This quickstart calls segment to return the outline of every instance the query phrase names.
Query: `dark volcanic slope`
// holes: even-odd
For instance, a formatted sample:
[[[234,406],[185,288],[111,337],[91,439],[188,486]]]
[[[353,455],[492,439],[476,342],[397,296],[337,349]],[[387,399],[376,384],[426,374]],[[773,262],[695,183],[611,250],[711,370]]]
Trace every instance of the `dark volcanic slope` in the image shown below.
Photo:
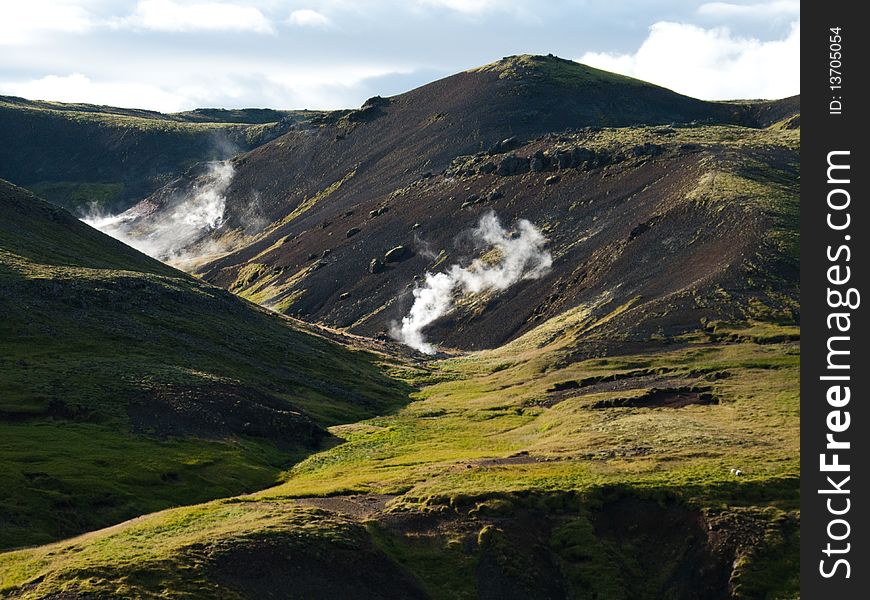
[[[567,310],[584,304],[601,317],[632,302],[632,314],[614,328],[613,334],[672,334],[697,326],[702,318],[746,318],[756,309],[792,318],[796,295],[794,251],[798,133],[792,129],[797,99],[775,102],[707,103],[641,82],[553,57],[520,56],[447,78],[391,99],[374,98],[358,110],[333,113],[306,130],[294,131],[235,160],[236,176],[227,191],[227,221],[218,234],[236,242],[255,204],[263,222],[273,223],[250,244],[199,269],[205,279],[287,312],[368,334],[384,333],[410,306],[414,277],[471,259],[479,249],[457,246],[457,240],[485,211],[494,210],[507,225],[522,217],[545,229],[555,261],[551,274],[540,280],[523,282],[498,295],[470,299],[432,330],[432,338],[462,348],[494,347]],[[415,254],[377,274],[368,273],[368,264],[399,244]],[[145,206],[157,211],[191,183],[181,179],[151,198]],[[716,302],[720,290],[733,295],[735,302]]]
[[[279,471],[300,455],[315,449],[326,434],[322,426],[382,413],[404,399],[403,389],[380,373],[368,353],[352,351],[294,327],[285,319],[149,258],[83,224],[68,213],[0,179],[0,445],[2,452],[0,503],[0,548],[43,542],[170,506],[238,493],[275,483]]]

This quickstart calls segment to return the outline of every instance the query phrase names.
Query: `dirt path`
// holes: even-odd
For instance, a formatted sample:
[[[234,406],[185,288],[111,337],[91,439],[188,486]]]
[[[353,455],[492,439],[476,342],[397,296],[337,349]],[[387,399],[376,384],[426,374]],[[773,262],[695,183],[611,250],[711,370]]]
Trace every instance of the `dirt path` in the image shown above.
[[[392,495],[362,494],[357,495],[337,496],[318,498],[297,498],[296,502],[305,506],[315,507],[360,519],[367,519],[383,511],[389,501],[398,496]]]

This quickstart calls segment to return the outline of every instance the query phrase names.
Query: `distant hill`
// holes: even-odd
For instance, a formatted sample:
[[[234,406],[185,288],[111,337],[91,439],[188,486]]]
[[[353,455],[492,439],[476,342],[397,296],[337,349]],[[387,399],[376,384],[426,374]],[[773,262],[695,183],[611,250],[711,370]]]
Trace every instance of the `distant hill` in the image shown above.
[[[155,261],[78,221],[70,213],[0,180],[0,425],[3,488],[0,492],[0,547],[18,546],[56,539],[161,508],[252,490],[276,482],[280,470],[316,448],[329,435],[322,427],[378,413],[403,401],[403,389],[379,373],[373,355],[344,348],[238,298]]]
[[[197,162],[227,158],[238,152],[248,150],[276,137],[298,123],[307,121],[318,113],[309,111],[282,111],[267,109],[243,109],[239,110],[201,109],[184,113],[166,114],[144,110],[30,100],[0,95],[0,177],[26,187],[74,212],[83,214],[95,209],[102,212],[118,212],[146,196]]]

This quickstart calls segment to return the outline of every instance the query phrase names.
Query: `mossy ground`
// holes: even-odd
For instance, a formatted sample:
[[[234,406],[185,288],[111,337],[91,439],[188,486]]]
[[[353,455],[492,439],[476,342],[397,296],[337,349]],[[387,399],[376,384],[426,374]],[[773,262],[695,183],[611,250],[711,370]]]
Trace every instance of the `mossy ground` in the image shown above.
[[[331,428],[345,443],[305,459],[287,472],[283,484],[245,497],[149,516],[121,529],[0,557],[2,584],[7,591],[36,580],[32,598],[57,590],[185,596],[188,591],[216,584],[190,568],[187,548],[220,539],[226,542],[276,527],[310,552],[328,536],[339,536],[348,523],[336,514],[302,512],[295,498],[377,493],[395,495],[385,515],[367,524],[366,535],[401,571],[412,573],[432,598],[476,598],[481,572],[516,582],[554,570],[570,598],[654,598],[681,576],[679,566],[690,548],[674,541],[672,553],[655,558],[649,532],[608,533],[600,515],[621,498],[713,515],[711,522],[746,519],[764,533],[750,550],[740,550],[735,598],[795,597],[799,459],[798,346],[793,328],[757,322],[742,335],[715,342],[702,330],[693,338],[640,353],[563,364],[564,349],[557,344],[523,351],[487,351],[419,366],[393,365],[390,374],[416,387],[413,402],[395,414]],[[639,392],[646,388],[606,390],[608,384],[650,376],[695,381],[711,389],[719,403],[678,408],[591,408],[594,401]],[[554,558],[544,560],[526,547],[524,523],[538,523],[541,532],[534,544],[545,544]],[[424,514],[444,524],[430,529],[396,527],[390,519]],[[131,574],[159,567],[162,575],[135,582]],[[661,570],[659,579],[645,580],[643,572],[652,565]],[[574,391],[551,391],[568,381],[582,382]],[[206,519],[209,525],[193,527],[191,519]],[[735,466],[746,474],[738,478],[730,472]],[[518,574],[509,565],[525,565]]]
[[[221,430],[163,433],[135,425],[130,414],[132,405],[147,405],[166,391],[196,391],[204,386],[225,385],[254,394],[291,409],[304,411],[322,427],[383,413],[407,401],[407,387],[383,375],[377,364],[383,357],[343,347],[300,329],[285,319],[155,261],[82,224],[71,215],[5,183],[0,183],[0,203],[5,217],[0,226],[0,418],[3,451],[0,534],[0,548],[41,543],[170,506],[237,494],[275,484],[280,472],[311,450],[312,439],[289,439],[284,443],[251,435],[230,435]]]

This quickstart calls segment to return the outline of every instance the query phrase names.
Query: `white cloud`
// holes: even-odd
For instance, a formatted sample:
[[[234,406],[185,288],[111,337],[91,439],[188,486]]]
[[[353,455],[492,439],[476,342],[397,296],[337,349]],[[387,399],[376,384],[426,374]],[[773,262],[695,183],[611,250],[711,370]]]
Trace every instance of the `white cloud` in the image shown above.
[[[484,17],[489,18],[497,14],[510,16],[518,22],[528,25],[537,25],[543,22],[540,15],[548,10],[546,3],[538,2],[531,0],[415,0],[411,2],[403,2],[398,5],[397,10],[410,8],[412,12],[425,13],[432,11],[443,11],[455,14],[467,20],[480,23],[484,21]]]
[[[416,4],[426,7],[442,8],[464,14],[473,15],[479,15],[494,9],[498,7],[498,3],[494,0],[418,0]]]
[[[174,0],[139,0],[132,14],[115,22],[118,27],[131,27],[148,30],[173,32],[194,31],[245,31],[257,33],[270,33],[274,31],[272,25],[260,10],[255,7],[223,2],[206,2],[184,3]]]
[[[768,19],[775,18],[797,18],[800,14],[800,0],[775,0],[771,2],[751,4],[739,4],[724,2],[713,2],[704,4],[698,8],[698,15],[719,19],[734,18]]]
[[[800,93],[800,23],[795,21],[785,39],[769,41],[734,36],[728,28],[720,27],[707,29],[688,24],[669,22],[658,22],[651,27],[649,35],[634,54],[587,53],[578,61],[600,68],[643,79],[688,95],[705,99],[764,98],[779,98]]]
[[[331,23],[330,19],[324,15],[316,11],[309,9],[300,9],[292,12],[287,20],[291,24],[303,27],[313,27],[317,28],[328,27]]]
[[[135,79],[120,72],[110,74],[71,72],[23,80],[0,80],[0,93],[34,99],[87,103],[175,112],[201,107],[269,106],[276,108],[299,108],[332,109],[358,106],[363,98],[373,95],[378,89],[370,90],[372,80],[388,76],[409,74],[413,70],[400,64],[376,63],[347,63],[324,68],[320,65],[297,65],[278,63],[260,65],[262,70],[253,70],[249,61],[239,58],[216,63],[212,59],[192,60],[180,58],[175,71],[138,64],[131,67],[130,73],[135,73]]]
[[[94,24],[91,14],[78,3],[68,0],[30,0],[26,2],[4,2],[0,22],[0,45],[13,45],[31,42],[42,32],[63,32],[80,33],[90,30]]]
[[[49,75],[40,79],[15,83],[0,83],[0,93],[25,97],[25,98],[51,100],[65,102],[81,102],[129,108],[146,108],[168,112],[180,111],[191,106],[191,100],[180,94],[167,92],[156,86],[147,84],[119,82],[94,82],[80,72],[64,76]]]

